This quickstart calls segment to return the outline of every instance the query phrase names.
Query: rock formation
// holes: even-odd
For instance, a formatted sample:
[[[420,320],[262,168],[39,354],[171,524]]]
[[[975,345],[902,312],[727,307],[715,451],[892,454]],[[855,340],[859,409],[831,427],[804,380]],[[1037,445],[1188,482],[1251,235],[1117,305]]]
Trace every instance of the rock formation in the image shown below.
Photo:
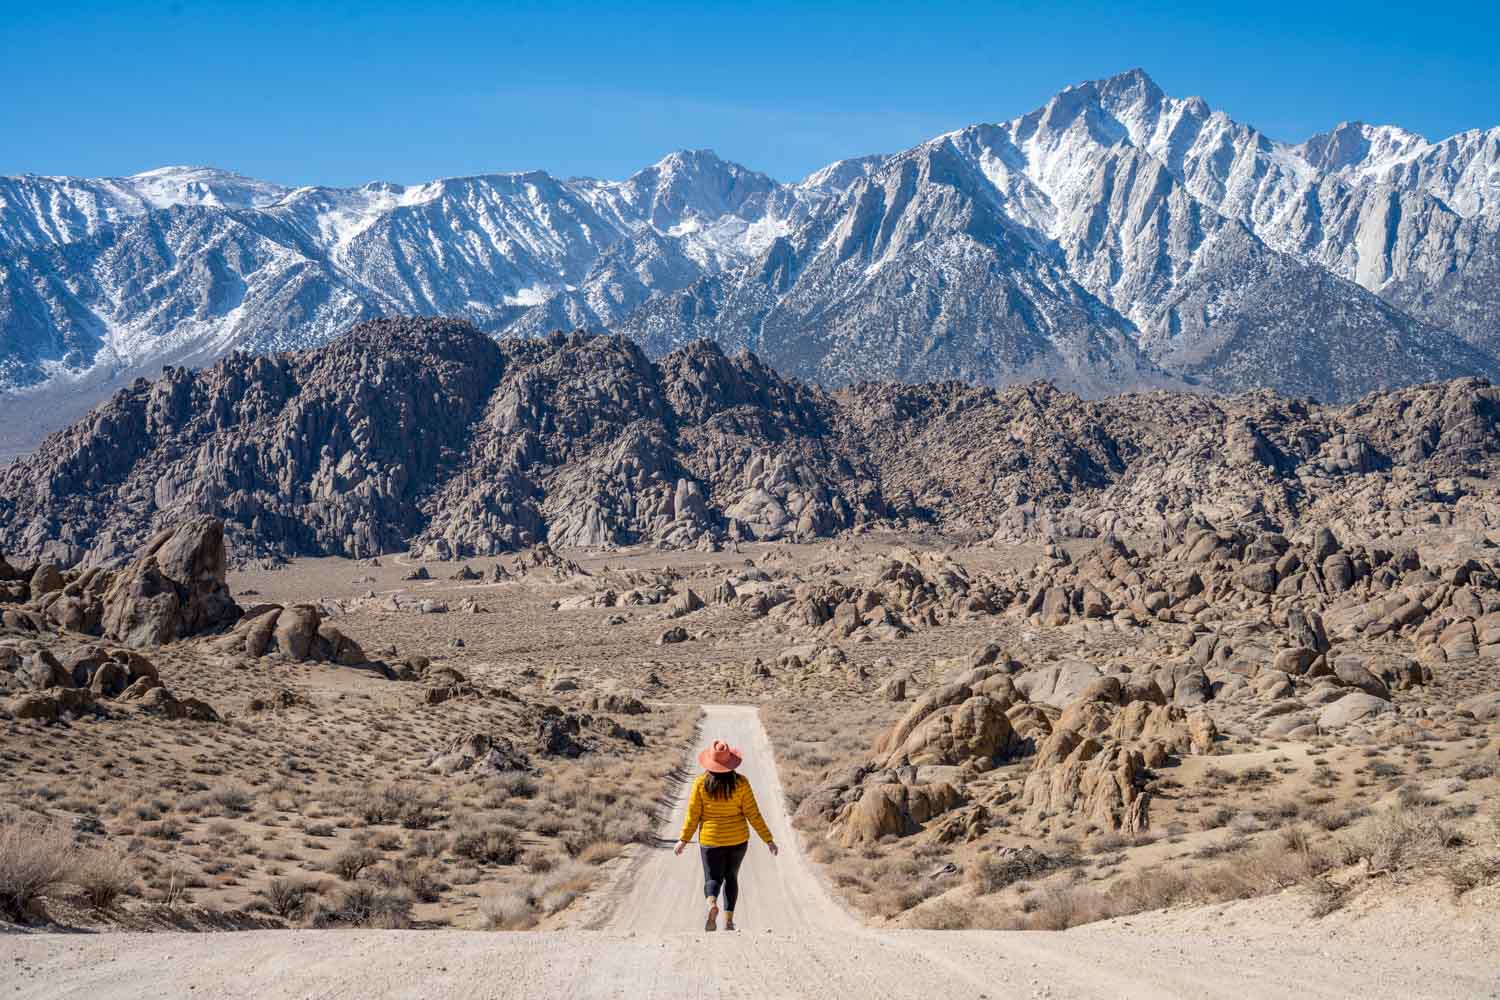
[[[101,625],[105,636],[135,647],[150,646],[226,627],[239,620],[241,610],[231,596],[225,582],[226,558],[222,522],[212,517],[199,517],[160,532],[130,564],[113,576],[103,594]]]
[[[0,548],[12,562],[0,574],[0,596],[11,600],[24,581],[29,601],[54,589],[53,570],[114,564],[169,526],[202,514],[222,518],[236,559],[303,554],[366,556],[402,549],[428,559],[470,559],[550,544],[708,546],[744,539],[811,538],[880,525],[986,534],[1000,541],[1070,536],[1160,538],[1204,526],[1294,536],[1306,525],[1374,538],[1428,524],[1481,528],[1500,518],[1500,392],[1481,379],[1463,379],[1374,394],[1343,408],[1259,392],[1222,398],[1154,391],[1089,402],[1042,383],[1000,390],[959,385],[862,383],[832,394],[774,373],[749,354],[728,358],[712,343],[694,343],[652,362],[628,339],[578,334],[498,343],[459,320],[390,320],[371,322],[318,350],[267,357],[232,356],[201,372],[170,368],[156,382],[137,382],[0,474]],[[989,597],[960,574],[923,566],[921,583],[898,566],[866,588],[882,590],[880,625],[911,627],[908,604],[968,602],[980,611]],[[1243,568],[1242,585],[1262,592],[1301,572],[1340,589],[1355,579],[1347,554],[1329,550],[1291,567],[1273,550]],[[1101,617],[1118,610],[1104,591],[1042,597],[1044,615]]]
[[[0,710],[12,718],[61,723],[82,716],[107,716],[114,712],[138,712],[163,718],[215,722],[220,718],[212,706],[195,698],[178,698],[161,683],[155,665],[132,650],[95,645],[76,646],[59,657],[52,649],[36,642],[0,645]]]
[[[239,620],[241,612],[226,586],[226,554],[222,521],[200,515],[158,532],[132,561],[116,571],[98,567],[62,572],[53,564],[43,563],[30,574],[28,585],[0,584],[0,601],[22,602],[20,607],[4,612],[4,624],[34,632],[54,628],[108,638],[133,647],[148,647],[226,628]]]

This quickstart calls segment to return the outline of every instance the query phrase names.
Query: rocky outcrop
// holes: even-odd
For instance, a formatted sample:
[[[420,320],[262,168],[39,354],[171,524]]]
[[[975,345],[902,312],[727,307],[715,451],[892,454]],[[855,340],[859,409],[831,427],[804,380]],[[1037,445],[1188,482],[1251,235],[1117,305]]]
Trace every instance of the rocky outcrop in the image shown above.
[[[1080,737],[1071,730],[1062,730],[1070,737],[1039,758],[1037,768],[1026,779],[1021,803],[1036,823],[1060,816],[1069,821],[1081,821],[1101,829],[1133,833],[1146,829],[1148,797],[1144,790],[1145,763],[1141,753],[1118,742],[1103,742],[1092,737]]]
[[[0,550],[51,554],[61,565],[117,560],[161,525],[203,512],[224,518],[237,557],[332,553],[362,557],[403,548],[435,560],[491,555],[536,545],[600,546],[648,541],[687,546],[709,538],[817,536],[848,527],[862,508],[872,475],[843,457],[831,427],[832,404],[822,392],[782,379],[751,358],[728,359],[715,347],[699,344],[653,365],[630,340],[580,335],[496,342],[467,324],[448,320],[383,320],[363,325],[326,348],[268,358],[232,356],[199,373],[170,367],[154,384],[139,380],[0,477]]]
[[[976,650],[968,661],[985,661],[922,694],[897,724],[877,738],[870,766],[836,778],[815,791],[798,808],[799,821],[806,826],[820,817],[845,844],[861,843],[890,834],[903,836],[916,832],[930,818],[956,804],[945,788],[951,785],[961,799],[968,783],[996,767],[1025,767],[1024,778],[993,801],[1016,801],[1029,829],[1048,830],[1079,824],[1097,830],[1136,832],[1149,826],[1149,771],[1185,754],[1214,754],[1219,735],[1211,717],[1170,703],[1151,677],[1103,673],[1089,664],[1065,663],[1028,667],[1007,658],[994,646]],[[939,829],[940,840],[968,840],[981,835],[988,821],[975,810]],[[1059,710],[1065,691],[1071,699]]]
[[[317,350],[269,357],[232,356],[201,372],[170,368],[155,382],[140,380],[0,474],[0,548],[25,575],[28,602],[55,590],[54,569],[115,563],[168,525],[205,513],[222,518],[236,559],[303,554],[365,556],[402,549],[429,559],[466,559],[550,544],[710,546],[741,539],[814,538],[874,524],[990,533],[1000,541],[1045,536],[1176,536],[1207,523],[1240,525],[1292,539],[1303,525],[1336,529],[1315,551],[1260,550],[1236,569],[1236,587],[1266,597],[1315,586],[1319,593],[1347,593],[1366,573],[1359,554],[1337,546],[1338,530],[1377,536],[1427,524],[1486,526],[1500,521],[1500,389],[1466,378],[1378,394],[1339,409],[1259,392],[1230,398],[1159,392],[1088,401],[1041,383],[999,390],[948,383],[910,386],[864,382],[832,394],[775,374],[750,354],[731,358],[709,343],[690,344],[652,362],[628,339],[577,334],[497,343],[462,321],[382,319]],[[838,628],[914,628],[913,610],[984,613],[997,597],[960,573],[919,565],[923,582],[898,565],[864,587],[882,598]],[[1173,607],[1192,599],[1192,569],[1124,602],[1110,588],[1054,585],[1030,612],[1053,624]],[[1245,549],[1239,536],[1204,544],[1203,557]],[[0,582],[0,599],[13,600],[14,579]]]
[[[964,798],[953,785],[947,783],[915,786],[898,783],[866,785],[857,800],[847,807],[835,818],[841,843],[847,847],[876,842],[887,836],[905,836],[920,830],[923,824],[940,814],[960,804]]]
[[[14,718],[60,723],[86,715],[109,717],[114,711],[138,712],[167,719],[217,722],[220,716],[209,704],[195,698],[178,698],[161,683],[155,665],[134,650],[94,645],[77,646],[58,655],[46,646],[31,641],[20,645],[0,645],[0,710]]]
[[[321,611],[315,605],[300,604],[287,607],[271,605],[253,609],[225,636],[214,644],[223,653],[257,658],[276,655],[294,662],[325,662],[353,666],[370,662],[359,644],[323,619]]]
[[[1005,702],[979,695],[968,698],[959,704],[943,707],[926,716],[892,752],[887,766],[972,764],[981,769],[988,769],[1006,754],[1014,740],[1014,734],[1005,712]]]
[[[134,647],[152,646],[227,627],[238,621],[241,611],[225,585],[226,557],[222,523],[213,517],[199,517],[159,533],[128,566],[116,574],[103,592],[101,625],[104,636]]]
[[[445,746],[431,755],[423,764],[426,770],[442,774],[462,772],[476,777],[493,775],[516,771],[530,771],[531,765],[529,757],[506,738],[484,733],[474,733],[466,736],[456,737]]]
[[[212,517],[194,517],[158,532],[128,564],[117,570],[94,567],[64,571],[46,562],[33,569],[26,585],[0,583],[0,598],[26,602],[5,624],[34,631],[52,628],[108,638],[140,649],[226,628],[239,619],[240,610],[229,593],[225,580],[227,562],[222,522]]]

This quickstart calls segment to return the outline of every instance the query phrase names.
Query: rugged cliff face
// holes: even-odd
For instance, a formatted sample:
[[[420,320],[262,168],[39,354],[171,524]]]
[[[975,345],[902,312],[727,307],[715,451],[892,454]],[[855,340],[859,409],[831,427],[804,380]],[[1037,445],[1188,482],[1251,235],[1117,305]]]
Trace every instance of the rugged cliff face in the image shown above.
[[[1500,452],[1500,393],[1481,380],[1461,380],[1372,395],[1341,409],[1259,392],[1225,399],[1165,391],[1088,401],[1043,383],[999,391],[949,382],[912,386],[867,382],[833,394],[775,373],[749,354],[731,358],[709,341],[687,345],[654,363],[628,338],[578,334],[497,342],[461,320],[372,321],[320,350],[264,357],[232,356],[203,371],[172,368],[154,383],[139,380],[0,474],[0,552],[65,564],[112,562],[137,549],[158,529],[199,513],[224,518],[233,559],[300,554],[365,556],[409,548],[434,557],[488,555],[546,541],[561,545],[698,544],[727,539],[812,538],[880,522],[1012,538],[1065,534],[1150,533],[1197,518],[1294,528],[1312,510],[1377,532],[1435,516],[1488,522],[1488,477]]]

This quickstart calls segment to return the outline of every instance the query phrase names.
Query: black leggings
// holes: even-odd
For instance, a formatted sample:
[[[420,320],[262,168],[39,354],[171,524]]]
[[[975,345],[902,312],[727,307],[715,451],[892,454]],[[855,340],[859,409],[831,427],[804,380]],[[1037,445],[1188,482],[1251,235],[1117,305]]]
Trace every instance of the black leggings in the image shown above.
[[[704,898],[717,898],[722,887],[726,911],[734,912],[738,895],[738,871],[747,851],[748,841],[737,845],[716,847],[700,846],[700,853],[704,875]]]

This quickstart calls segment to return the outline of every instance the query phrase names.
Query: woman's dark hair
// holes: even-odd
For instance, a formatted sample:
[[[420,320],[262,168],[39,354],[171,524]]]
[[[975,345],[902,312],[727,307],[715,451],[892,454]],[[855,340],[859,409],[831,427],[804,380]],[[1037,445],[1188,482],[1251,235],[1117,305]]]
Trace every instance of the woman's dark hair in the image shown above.
[[[707,772],[706,792],[708,797],[720,799],[730,799],[737,785],[738,777],[736,771],[722,772]]]

